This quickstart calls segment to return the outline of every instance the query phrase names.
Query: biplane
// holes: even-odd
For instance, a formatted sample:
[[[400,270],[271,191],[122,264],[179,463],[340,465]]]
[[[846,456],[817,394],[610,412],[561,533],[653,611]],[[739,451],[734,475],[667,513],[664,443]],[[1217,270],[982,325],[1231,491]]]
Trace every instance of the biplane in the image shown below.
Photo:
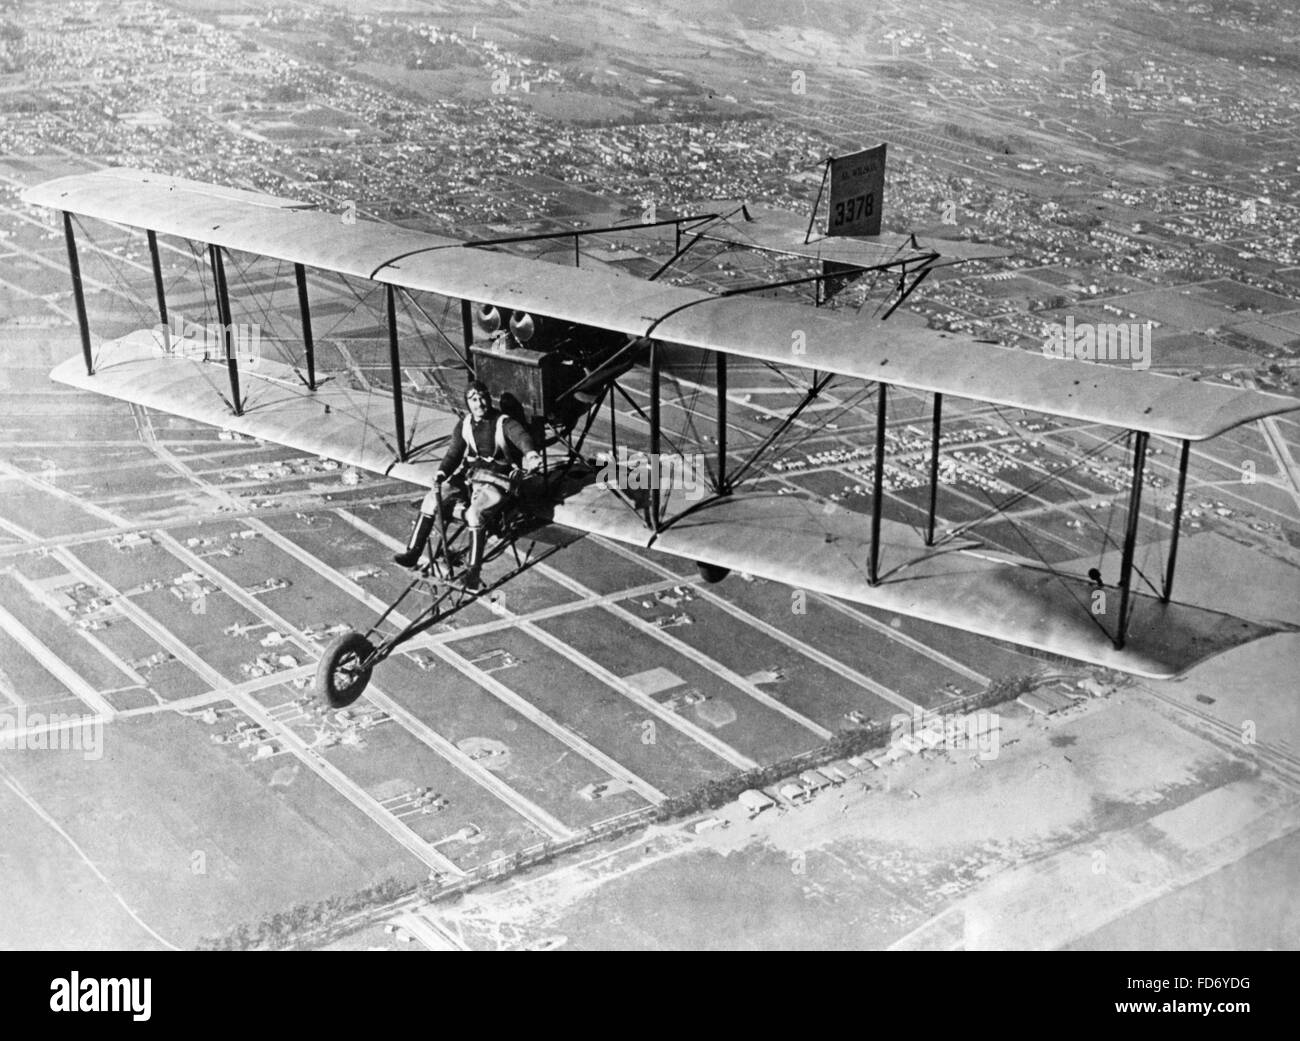
[[[880,167],[851,169],[832,193],[845,238],[761,243],[827,263],[811,276],[714,292],[662,280],[665,264],[649,280],[580,262],[587,237],[634,228],[671,229],[675,260],[702,239],[738,242],[727,213],[696,214],[642,224],[462,241],[363,219],[349,222],[308,203],[119,167],[65,177],[26,189],[24,201],[61,212],[82,352],[53,369],[53,380],[313,454],[428,489],[456,414],[457,397],[420,394],[406,384],[412,348],[399,327],[399,304],[444,299],[454,335],[436,329],[446,363],[429,370],[445,384],[476,374],[519,413],[546,446],[543,473],[493,545],[515,563],[491,589],[531,566],[520,537],[542,529],[603,538],[695,562],[704,581],[720,581],[733,571],[978,634],[1046,654],[1152,677],[1171,677],[1214,654],[1278,630],[1266,623],[1172,598],[1191,444],[1300,406],[1290,397],[1011,349],[916,325],[887,324],[848,310],[755,294],[799,282],[817,287],[821,304],[829,281],[866,276],[886,281],[889,314],[942,261],[945,243],[879,235]],[[1118,432],[1128,461],[1118,565],[1109,576],[1067,573],[1041,559],[990,550],[961,529],[936,533],[945,403],[953,398]],[[818,428],[818,403],[836,385],[874,395],[874,421],[862,425],[866,510],[849,510],[773,485],[767,466],[783,437]],[[146,232],[159,321],[155,327],[95,343],[89,326],[75,230],[93,219]],[[319,372],[307,273],[349,279],[383,295],[390,381],[380,390]],[[639,489],[602,479],[585,449],[598,416],[612,457],[623,434],[657,463],[672,438],[662,389],[684,356],[709,373],[707,407],[686,410],[709,468],[703,494],[652,479]],[[298,351],[289,361],[242,357],[232,337],[231,258],[242,254],[292,266],[297,292]],[[358,696],[374,666],[418,628],[444,618],[475,596],[446,575],[416,572],[405,595],[427,595],[428,610],[395,633],[376,627],[336,639],[322,662],[321,687],[338,704]],[[159,238],[184,241],[210,285],[223,345],[201,357],[170,327]],[[923,522],[909,523],[883,515],[891,441],[888,402],[903,393],[920,402],[928,493]],[[1163,573],[1134,583],[1148,444],[1154,436],[1177,442],[1177,475]],[[770,368],[789,384],[789,395],[760,428],[740,423],[742,396],[728,390],[729,369]],[[548,237],[573,244],[573,267],[518,255],[502,247]],[[951,247],[957,258],[989,254],[968,243]],[[635,400],[626,386],[633,373],[642,382]]]

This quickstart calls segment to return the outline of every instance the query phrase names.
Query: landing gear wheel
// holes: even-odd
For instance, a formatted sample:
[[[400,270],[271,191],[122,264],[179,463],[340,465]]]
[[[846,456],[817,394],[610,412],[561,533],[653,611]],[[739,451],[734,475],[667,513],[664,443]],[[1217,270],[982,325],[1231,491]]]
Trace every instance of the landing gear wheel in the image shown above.
[[[703,562],[697,562],[697,569],[702,579],[709,584],[715,584],[720,582],[726,578],[730,573],[730,569],[721,566]]]
[[[366,637],[351,630],[336,637],[328,646],[320,662],[315,679],[316,690],[334,708],[343,708],[353,703],[364,691],[370,679],[374,663],[372,659],[375,649]]]

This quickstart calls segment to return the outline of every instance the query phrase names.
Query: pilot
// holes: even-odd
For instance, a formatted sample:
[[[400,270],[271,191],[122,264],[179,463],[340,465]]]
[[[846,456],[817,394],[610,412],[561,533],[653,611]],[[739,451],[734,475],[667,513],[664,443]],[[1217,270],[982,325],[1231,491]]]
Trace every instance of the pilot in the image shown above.
[[[433,486],[422,503],[405,551],[393,558],[402,567],[416,567],[431,534],[438,505],[451,506],[453,517],[463,518],[470,532],[470,556],[464,578],[466,588],[481,588],[480,570],[486,538],[485,526],[505,508],[512,494],[511,478],[519,458],[519,467],[526,475],[535,471],[543,460],[527,430],[518,422],[492,407],[490,392],[484,383],[472,379],[464,393],[468,413],[453,428],[450,446],[442,461]]]

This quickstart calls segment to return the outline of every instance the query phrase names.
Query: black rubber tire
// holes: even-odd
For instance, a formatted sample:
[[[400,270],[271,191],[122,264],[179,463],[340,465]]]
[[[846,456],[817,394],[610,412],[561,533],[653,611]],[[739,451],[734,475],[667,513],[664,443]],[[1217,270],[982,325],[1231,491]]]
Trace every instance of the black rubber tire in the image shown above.
[[[316,691],[334,708],[343,708],[349,706],[361,696],[369,682],[374,664],[363,669],[358,667],[373,655],[375,649],[368,639],[358,632],[349,630],[335,638],[328,646],[319,664],[315,679]]]
[[[730,573],[730,569],[705,562],[697,562],[697,567],[699,574],[704,581],[709,584],[715,584],[724,580]]]

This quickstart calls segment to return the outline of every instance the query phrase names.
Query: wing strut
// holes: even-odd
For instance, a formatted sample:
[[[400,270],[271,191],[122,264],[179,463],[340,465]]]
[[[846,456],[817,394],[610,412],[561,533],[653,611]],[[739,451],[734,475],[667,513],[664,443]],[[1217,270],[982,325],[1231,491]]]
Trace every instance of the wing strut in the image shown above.
[[[388,333],[390,352],[390,366],[393,394],[394,417],[398,459],[403,462],[407,461],[408,453],[405,434],[404,416],[395,293],[395,287],[390,283],[386,283],[386,304],[388,323]]]
[[[934,538],[937,498],[942,406],[943,395],[935,392],[934,396],[929,477],[930,482],[927,533],[925,542],[926,546],[934,546]]]
[[[727,354],[718,350],[715,355],[716,361],[716,389],[717,413],[716,436],[718,455],[716,485],[715,490],[720,494],[728,494],[730,489],[727,480],[726,466],[727,438]]]
[[[610,455],[611,459],[617,459],[617,421],[616,400],[614,390],[615,384],[611,383],[608,396],[610,407]]]
[[[816,198],[810,213],[808,225],[805,236],[804,244],[808,244],[810,240],[816,218],[825,189],[830,170],[833,157],[827,157],[823,162],[823,175]]]
[[[922,264],[910,284],[905,283],[908,273],[907,265],[908,259],[903,260],[900,270],[898,288],[899,296],[883,314],[881,320],[887,319],[925,280],[933,269],[930,265],[933,261],[938,260],[940,255],[933,252],[922,257]]]
[[[660,355],[658,342],[653,340],[650,344],[649,372],[650,384],[650,456],[652,469],[651,496],[651,529],[658,534],[660,527],[661,493],[658,477],[660,470],[659,464],[661,431],[660,400]]]
[[[221,247],[209,244],[208,248],[217,300],[218,321],[222,328],[222,347],[225,355],[230,382],[232,410],[237,417],[243,415],[242,399],[240,389],[237,357],[232,340],[232,321],[228,290]]]
[[[161,324],[165,327],[168,325],[168,316],[161,265],[156,232],[149,228],[146,233],[151,262],[151,266],[154,280],[158,307]]]
[[[467,297],[461,300],[461,318],[465,357],[468,358],[474,343],[474,331],[472,310],[474,305]]]
[[[63,220],[65,237],[76,312],[87,375],[94,375],[89,327],[85,303],[83,286],[71,216],[69,212],[63,211]]]
[[[1179,465],[1179,472],[1167,565],[1161,598],[1163,603],[1169,603],[1173,584],[1183,509],[1186,480],[1189,460],[1190,440],[1183,439]]]
[[[307,367],[307,386],[311,391],[316,391],[314,344],[307,287],[305,267],[300,263],[295,263],[294,267]]]
[[[1129,615],[1130,586],[1140,509],[1143,471],[1149,435],[1146,431],[1136,431],[1133,460],[1133,469],[1119,582],[1120,602],[1118,629],[1114,642],[1116,650],[1122,650],[1125,644]]]
[[[874,461],[870,553],[868,564],[868,577],[870,585],[875,586],[879,581],[879,552],[880,534],[883,500],[883,479],[885,452],[885,436],[887,425],[887,384],[877,383],[877,404],[876,439]]]

